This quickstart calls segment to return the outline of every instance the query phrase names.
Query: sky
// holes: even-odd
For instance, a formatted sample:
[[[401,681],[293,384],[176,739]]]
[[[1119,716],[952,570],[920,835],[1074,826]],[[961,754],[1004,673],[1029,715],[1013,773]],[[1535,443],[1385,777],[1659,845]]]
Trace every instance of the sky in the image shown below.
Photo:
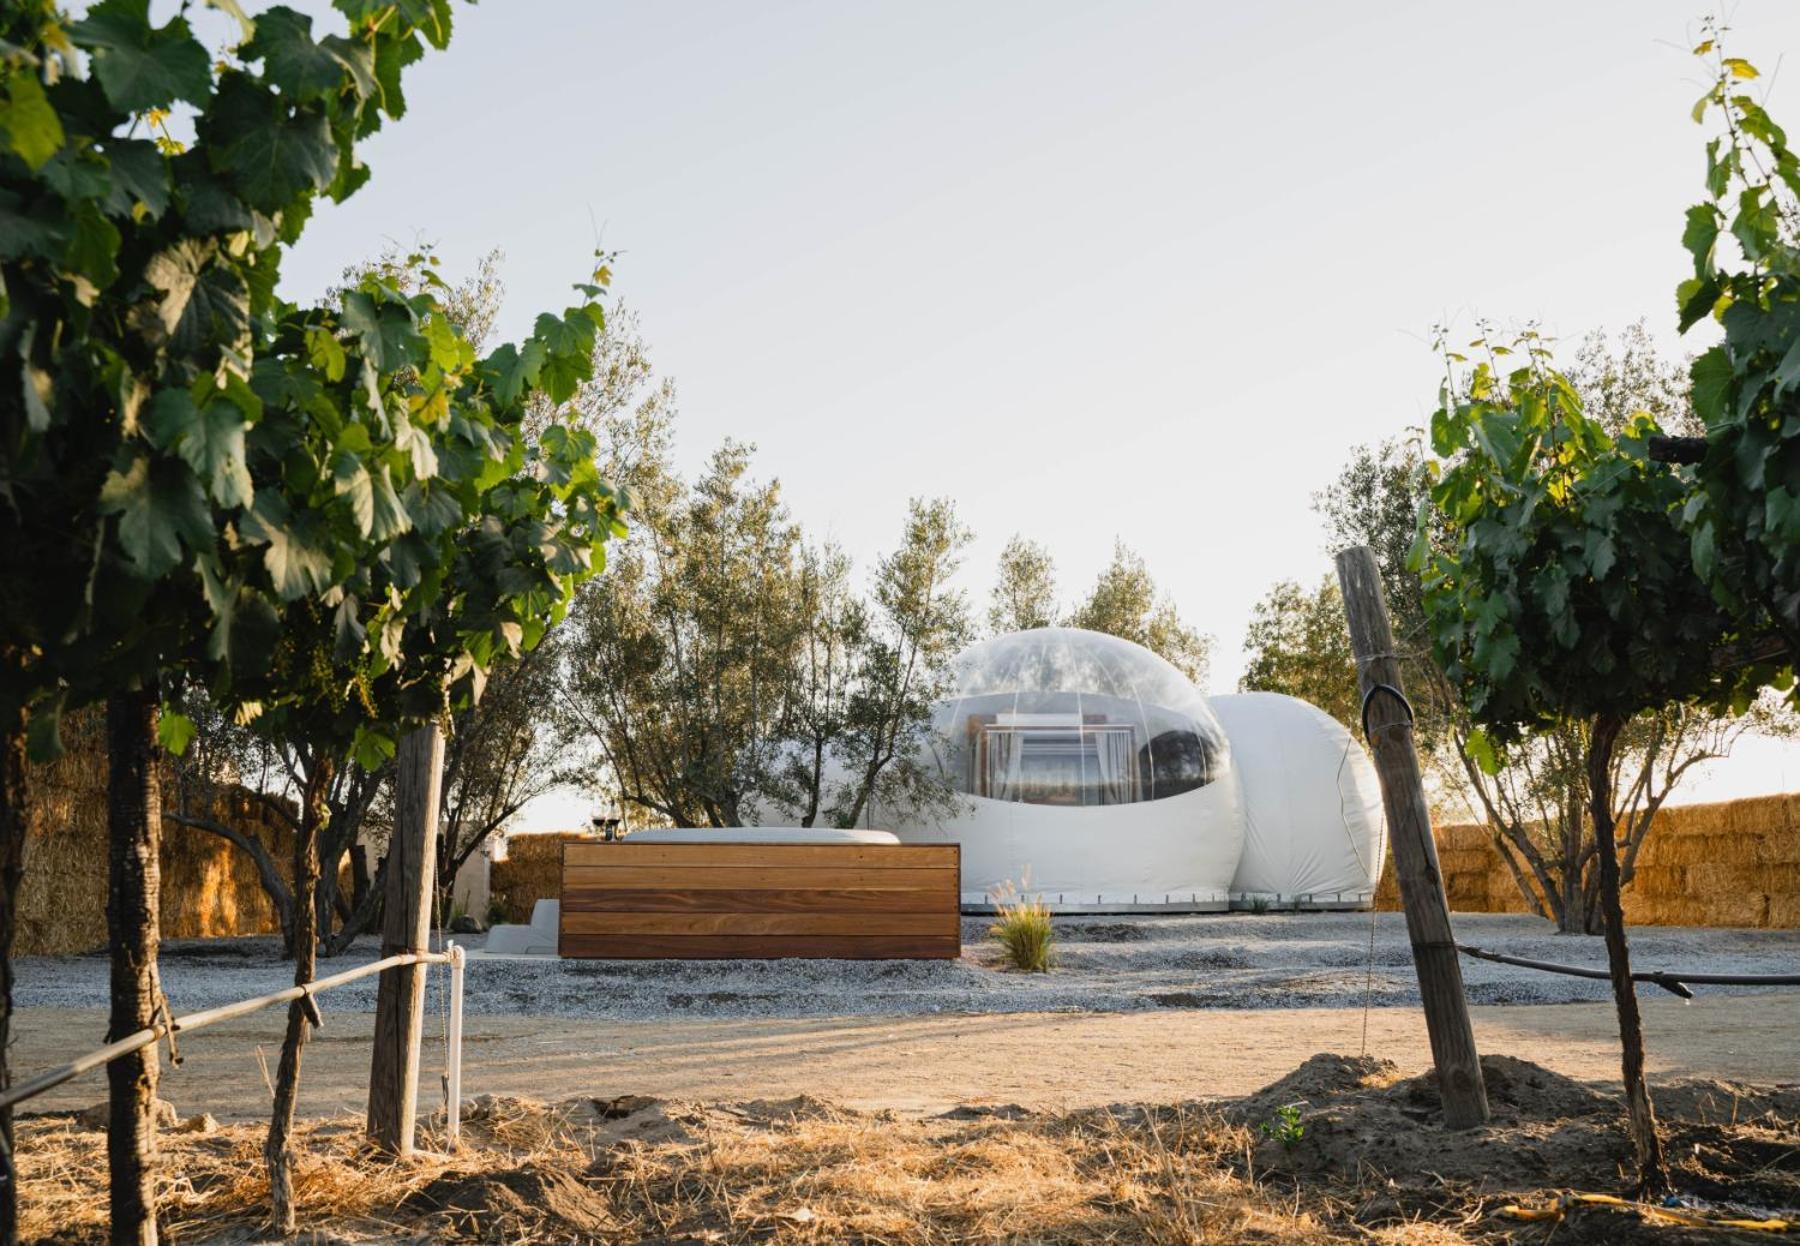
[[[407,116],[366,145],[373,181],[345,205],[322,206],[282,274],[289,297],[316,296],[350,263],[392,242],[433,241],[452,276],[499,247],[509,293],[497,334],[518,336],[539,310],[563,308],[597,245],[616,252],[614,290],[636,313],[656,367],[680,389],[679,460],[692,471],[724,437],[748,441],[809,530],[833,536],[865,567],[897,541],[908,497],[949,496],[976,534],[962,583],[983,605],[999,548],[1017,532],[1051,547],[1066,598],[1085,589],[1119,539],[1141,553],[1186,620],[1215,637],[1212,691],[1235,687],[1250,608],[1280,578],[1314,582],[1331,571],[1311,494],[1331,481],[1350,447],[1421,426],[1435,403],[1432,325],[1537,321],[1563,341],[1641,320],[1670,353],[1704,348],[1704,333],[1675,337],[1673,289],[1683,275],[1682,212],[1700,197],[1705,131],[1687,116],[1706,83],[1691,55],[1704,0],[1333,3],[698,3],[508,0],[457,9],[454,43],[410,71]],[[1756,63],[1777,120],[1800,118],[1800,92],[1780,60],[1800,43],[1800,4],[1743,0],[1726,8],[1731,51]],[[1759,742],[1688,787],[1687,799],[1723,799],[1800,782],[1798,746]],[[587,802],[571,796],[533,809],[527,830],[583,820]]]

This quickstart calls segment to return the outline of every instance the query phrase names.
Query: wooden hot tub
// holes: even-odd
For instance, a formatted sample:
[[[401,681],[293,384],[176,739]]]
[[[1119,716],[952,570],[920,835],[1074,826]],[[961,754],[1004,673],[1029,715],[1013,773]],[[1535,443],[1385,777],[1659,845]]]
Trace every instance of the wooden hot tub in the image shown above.
[[[958,845],[903,845],[882,833],[757,830],[642,832],[618,843],[566,843],[563,848],[558,953],[565,958],[957,958],[960,954],[960,862]]]

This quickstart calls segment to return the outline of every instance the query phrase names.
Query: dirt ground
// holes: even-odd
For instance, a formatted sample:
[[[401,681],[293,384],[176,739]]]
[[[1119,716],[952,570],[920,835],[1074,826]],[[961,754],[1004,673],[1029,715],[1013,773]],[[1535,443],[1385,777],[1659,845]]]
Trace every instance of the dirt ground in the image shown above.
[[[691,1101],[718,1101],[810,1095],[855,1109],[929,1113],[966,1103],[1015,1103],[1047,1110],[1241,1096],[1275,1080],[1319,1051],[1374,1054],[1415,1070],[1430,1064],[1422,1017],[1415,1008],[1374,1008],[1365,1015],[1361,1009],[1160,1010],[1134,1013],[710,1020],[580,1021],[480,1015],[467,1018],[464,1093],[526,1096],[553,1102],[567,1097],[636,1094]],[[1771,1084],[1800,1082],[1800,991],[1748,996],[1703,996],[1692,1004],[1644,996],[1651,1078],[1715,1078]],[[162,1092],[183,1114],[209,1112],[223,1121],[261,1118],[270,1102],[263,1061],[272,1069],[280,1040],[281,1014],[270,1012],[183,1038],[184,1067],[167,1069]],[[1481,1050],[1516,1054],[1578,1081],[1610,1086],[1618,1077],[1617,1038],[1610,1004],[1476,1006],[1472,1011]],[[327,1026],[306,1050],[300,1109],[315,1117],[358,1111],[364,1106],[372,1016],[326,1011]],[[99,1043],[106,1018],[89,1009],[21,1009],[15,1027],[14,1068],[24,1076]],[[441,1105],[441,1017],[429,1014],[421,1105]],[[84,1107],[104,1097],[104,1081],[91,1076],[38,1099],[35,1106],[52,1111]]]
[[[377,1243],[606,1243],[936,1246],[981,1242],[1117,1243],[1411,1246],[1596,1246],[1767,1241],[1800,1204],[1800,1089],[1772,1090],[1707,1079],[1666,1083],[1658,1097],[1678,1200],[1645,1204],[1618,1200],[1632,1164],[1617,1099],[1528,1061],[1497,1053],[1483,1058],[1493,1119],[1484,1129],[1445,1132],[1434,1083],[1375,1056],[1316,1054],[1253,1095],[1220,1102],[1127,1104],[1062,1112],[967,1106],[934,1116],[856,1111],[808,1097],[693,1103],[636,1096],[539,1101],[486,1095],[472,1103],[461,1149],[448,1155],[436,1121],[426,1121],[420,1157],[400,1165],[368,1155],[355,1117],[307,1122],[300,1137],[296,1187],[303,1241],[361,1246]],[[260,1160],[263,1126],[247,1124],[164,1135],[158,1199],[169,1240],[216,1243],[263,1241],[268,1189]],[[18,1145],[24,1241],[71,1245],[105,1240],[104,1135],[64,1117],[22,1121]]]

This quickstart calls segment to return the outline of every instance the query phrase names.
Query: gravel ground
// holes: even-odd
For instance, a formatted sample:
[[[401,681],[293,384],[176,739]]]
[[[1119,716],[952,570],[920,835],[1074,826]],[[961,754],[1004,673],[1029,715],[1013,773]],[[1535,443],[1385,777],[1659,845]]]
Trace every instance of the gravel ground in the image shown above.
[[[1367,993],[1377,1007],[1418,1004],[1403,918],[1399,913],[1065,917],[1057,919],[1058,965],[1043,976],[999,971],[983,918],[964,921],[965,956],[959,961],[578,961],[470,958],[465,989],[469,1013],[580,1018],[792,1017],[1131,1011],[1164,1008],[1275,1008],[1361,1006]],[[165,988],[177,1013],[223,1004],[290,985],[291,973],[269,938],[165,942],[162,960]],[[1631,934],[1635,968],[1726,973],[1800,973],[1800,931],[1641,927]],[[1541,919],[1513,915],[1460,915],[1455,922],[1460,941],[1529,958],[1605,968],[1602,940],[1555,935]],[[109,969],[104,955],[18,959],[16,998],[19,1007],[105,1008]],[[1559,1003],[1608,999],[1607,983],[1463,959],[1469,999],[1476,1004]],[[325,1002],[334,1011],[372,1011],[375,981],[368,979],[333,990]],[[342,958],[320,962],[321,976],[377,955],[372,938]],[[1701,987],[1701,994],[1754,992],[1760,988]],[[431,973],[434,1012],[443,973]],[[460,940],[475,949],[480,936]]]

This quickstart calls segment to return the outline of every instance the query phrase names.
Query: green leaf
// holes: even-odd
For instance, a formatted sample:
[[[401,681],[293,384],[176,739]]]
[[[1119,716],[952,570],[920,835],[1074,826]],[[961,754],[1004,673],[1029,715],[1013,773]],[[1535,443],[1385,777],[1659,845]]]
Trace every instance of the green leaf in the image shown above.
[[[315,327],[308,330],[305,337],[309,362],[334,384],[342,380],[346,365],[346,354],[342,345],[328,329]]]
[[[405,415],[397,414],[394,418],[394,443],[397,448],[410,456],[414,476],[421,480],[435,476],[437,469],[437,457],[429,436],[413,425]]]
[[[131,564],[144,579],[156,579],[183,562],[182,543],[197,551],[211,550],[216,538],[202,485],[184,462],[158,459],[154,465],[147,456],[138,455],[124,472],[110,471],[102,487],[99,500],[101,514],[118,515],[118,538]]]
[[[293,99],[302,100],[337,94],[349,85],[362,99],[374,94],[373,53],[368,47],[332,35],[315,44],[311,36],[312,18],[284,5],[268,9],[256,18],[255,37],[241,50],[245,60],[263,59],[268,80]]]
[[[1695,359],[1690,370],[1692,391],[1691,396],[1695,412],[1709,428],[1718,422],[1724,413],[1726,396],[1733,379],[1733,368],[1724,347],[1716,345]]]
[[[380,373],[389,374],[406,367],[419,367],[427,358],[427,348],[410,310],[403,304],[390,301],[379,302],[365,291],[352,290],[343,295],[343,320],[344,326],[359,337],[364,356]]]
[[[1687,222],[1682,238],[1683,245],[1694,259],[1696,276],[1703,278],[1711,275],[1714,267],[1714,253],[1720,228],[1718,210],[1713,204],[1705,203],[1689,207],[1686,217]]]
[[[366,629],[358,614],[359,603],[356,595],[347,593],[341,599],[334,613],[334,658],[341,663],[351,663],[362,653],[366,640]]]
[[[393,486],[387,465],[383,464],[371,474],[372,514],[370,537],[379,542],[390,541],[411,529],[411,520]]]
[[[1703,521],[1692,529],[1690,536],[1691,557],[1695,573],[1702,581],[1710,581],[1716,569],[1717,559],[1716,539],[1712,522],[1708,519]]]
[[[396,743],[394,739],[382,731],[366,724],[358,724],[350,754],[361,768],[371,772],[378,770],[396,755]]]
[[[63,257],[67,270],[84,277],[102,290],[111,284],[119,274],[115,259],[121,244],[120,231],[91,204],[84,204],[81,209],[72,214],[73,233]]]
[[[370,476],[361,459],[348,451],[338,453],[333,462],[333,481],[335,494],[348,500],[359,531],[366,538],[372,533],[374,520],[374,490]]]
[[[522,351],[508,343],[494,351],[489,357],[488,366],[493,370],[496,397],[503,406],[509,407],[517,403],[522,395],[536,385],[546,354],[544,343],[532,338],[526,342]]]
[[[242,516],[239,527],[244,539],[255,544],[266,544],[263,561],[277,595],[286,602],[306,595],[321,595],[333,585],[333,559],[323,522],[313,513],[292,514],[283,498],[267,489],[257,495],[253,509]]]
[[[94,71],[110,103],[120,111],[134,114],[183,100],[204,106],[212,93],[212,61],[204,46],[192,38],[189,24],[179,15],[162,27],[153,29],[149,22],[149,0],[104,0],[90,9],[85,19],[72,25],[69,32],[75,43],[91,51]]]
[[[140,204],[150,220],[158,220],[170,204],[171,192],[167,159],[151,142],[143,140],[109,140],[103,151],[110,165],[111,181],[105,208],[110,215],[129,218]]]
[[[162,294],[160,303],[144,309],[133,322],[151,337],[166,336],[172,348],[184,354],[196,354],[209,345],[219,345],[247,354],[250,319],[249,291],[237,274],[217,259],[214,244],[187,238],[152,257],[145,267],[145,279]]]
[[[5,131],[8,146],[34,171],[39,169],[63,146],[65,135],[59,116],[50,104],[38,79],[28,68],[21,67],[14,70],[8,83],[5,98],[0,101],[0,131]]]
[[[152,402],[149,423],[154,441],[180,455],[205,484],[214,501],[226,508],[240,508],[250,504],[255,490],[245,460],[245,416],[236,404],[216,399],[197,409],[188,391],[180,389],[160,390]]]
[[[1755,67],[1742,58],[1723,58],[1721,64],[1734,78],[1745,79],[1755,79],[1760,75]]]
[[[1616,550],[1612,535],[1606,531],[1591,529],[1584,536],[1584,550],[1591,575],[1596,579],[1604,579],[1616,564]]]
[[[1765,528],[1772,535],[1789,543],[1800,544],[1800,495],[1790,491],[1786,486],[1776,486],[1768,491],[1765,498]]]
[[[183,756],[197,732],[197,727],[191,718],[165,705],[159,711],[157,730],[159,743],[166,753],[176,757]]]
[[[1499,775],[1501,768],[1501,758],[1492,739],[1484,729],[1477,728],[1470,732],[1466,742],[1466,747],[1469,754],[1483,773],[1490,776]]]
[[[214,171],[228,177],[237,193],[253,208],[268,214],[290,210],[296,199],[329,186],[334,176],[338,152],[324,113],[311,105],[292,111],[282,99],[243,75],[228,76],[214,105],[205,116],[200,134],[208,149]]]

